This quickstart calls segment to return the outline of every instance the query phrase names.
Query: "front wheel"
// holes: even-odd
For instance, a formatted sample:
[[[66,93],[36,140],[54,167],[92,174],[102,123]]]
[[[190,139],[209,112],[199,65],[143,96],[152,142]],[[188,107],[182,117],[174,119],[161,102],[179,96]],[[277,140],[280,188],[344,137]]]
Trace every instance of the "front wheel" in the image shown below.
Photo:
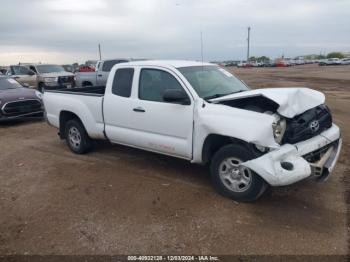
[[[88,135],[84,127],[80,121],[76,119],[72,119],[67,122],[65,128],[65,132],[66,142],[69,147],[74,153],[79,154],[83,154],[87,152],[90,149],[91,145],[91,140]]]
[[[241,163],[252,159],[256,157],[248,149],[243,146],[230,144],[230,145],[225,146],[218,150],[212,159],[210,169],[212,182],[215,189],[221,194],[234,200],[247,202],[256,200],[263,194],[267,187],[267,183],[257,174],[248,168],[241,166]]]

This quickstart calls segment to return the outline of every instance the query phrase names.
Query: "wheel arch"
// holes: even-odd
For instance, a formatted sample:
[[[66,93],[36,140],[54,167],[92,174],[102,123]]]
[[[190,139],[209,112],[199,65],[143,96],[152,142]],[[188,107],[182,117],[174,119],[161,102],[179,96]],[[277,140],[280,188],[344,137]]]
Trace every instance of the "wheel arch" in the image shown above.
[[[78,115],[70,111],[68,111],[64,110],[60,112],[59,119],[59,137],[62,139],[66,138],[65,137],[65,127],[67,122],[73,119],[76,119],[84,126],[83,122],[81,120]]]
[[[244,146],[258,156],[259,154],[257,150],[253,144],[243,140],[237,138],[216,134],[209,134],[205,139],[203,144],[202,151],[202,163],[206,164],[209,163],[214,154],[221,148],[226,145],[231,144]]]

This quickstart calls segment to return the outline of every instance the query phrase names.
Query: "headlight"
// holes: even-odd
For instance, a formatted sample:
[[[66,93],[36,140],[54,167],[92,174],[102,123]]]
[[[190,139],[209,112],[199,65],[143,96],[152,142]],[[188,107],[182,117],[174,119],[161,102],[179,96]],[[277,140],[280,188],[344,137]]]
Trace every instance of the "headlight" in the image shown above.
[[[42,99],[42,93],[38,91],[35,91],[36,96],[40,99]]]
[[[273,129],[273,134],[276,141],[276,142],[280,144],[283,138],[284,134],[286,130],[286,120],[280,117],[279,115],[275,114],[275,120],[272,125]]]
[[[48,78],[44,78],[44,82],[47,83],[57,82],[58,81],[58,77],[46,77]]]

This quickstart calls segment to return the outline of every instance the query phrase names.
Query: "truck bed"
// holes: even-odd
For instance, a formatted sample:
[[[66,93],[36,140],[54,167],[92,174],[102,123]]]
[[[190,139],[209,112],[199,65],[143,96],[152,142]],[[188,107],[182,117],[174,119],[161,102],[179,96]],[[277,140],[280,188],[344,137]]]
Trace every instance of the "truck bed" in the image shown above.
[[[93,86],[96,85],[96,81],[97,73],[99,72],[78,72],[74,75],[76,75],[76,84],[78,87],[82,87],[84,82],[88,82],[92,84]]]
[[[104,96],[105,86],[100,86],[98,87],[76,88],[70,89],[64,88],[53,90],[45,90],[43,98],[47,119],[51,125],[59,128],[60,124],[59,122],[61,113],[68,112],[75,114],[83,122],[87,132],[91,138],[102,139],[104,138],[104,125],[102,107]]]

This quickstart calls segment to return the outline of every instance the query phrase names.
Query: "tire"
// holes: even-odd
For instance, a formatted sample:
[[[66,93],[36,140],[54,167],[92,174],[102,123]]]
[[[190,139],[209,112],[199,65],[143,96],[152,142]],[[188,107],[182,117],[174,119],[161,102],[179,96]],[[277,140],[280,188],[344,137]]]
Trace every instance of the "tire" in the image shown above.
[[[92,87],[93,86],[91,82],[83,82],[82,87]]]
[[[91,140],[88,135],[82,123],[77,119],[72,119],[67,122],[65,126],[65,136],[66,142],[71,151],[77,154],[83,154],[87,152],[90,149],[91,145]]]
[[[244,146],[231,144],[223,147],[216,152],[212,159],[210,167],[211,178],[213,185],[217,192],[224,196],[232,199],[236,201],[249,202],[257,200],[265,191],[267,189],[268,185],[261,177],[251,170],[247,168],[238,166],[241,163],[250,160],[256,157],[253,153]]]
[[[42,93],[44,92],[44,84],[43,83],[39,83],[38,87],[38,91]]]

